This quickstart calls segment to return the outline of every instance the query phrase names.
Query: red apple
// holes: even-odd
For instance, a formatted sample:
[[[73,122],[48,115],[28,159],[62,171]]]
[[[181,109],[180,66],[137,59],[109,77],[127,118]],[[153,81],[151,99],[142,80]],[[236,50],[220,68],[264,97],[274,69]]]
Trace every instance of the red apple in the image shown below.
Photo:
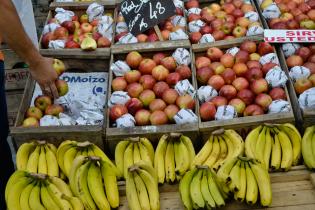
[[[239,77],[235,79],[232,83],[232,84],[235,88],[238,91],[242,91],[240,90],[247,89],[249,86],[249,82],[243,77]]]
[[[127,91],[129,96],[135,98],[139,97],[139,95],[143,92],[143,88],[141,84],[134,82],[136,83],[130,83],[127,87]]]
[[[149,108],[151,112],[153,112],[157,110],[159,110],[163,111],[166,107],[166,103],[161,99],[155,99],[149,104]]]
[[[143,105],[147,107],[155,98],[155,95],[153,91],[151,90],[145,90],[140,94],[139,98],[143,104]]]
[[[233,106],[235,109],[239,117],[240,116],[243,114],[243,113],[246,107],[246,105],[242,100],[238,98],[233,98],[235,99],[230,100],[229,105]]]
[[[45,110],[45,115],[51,115],[56,116],[58,117],[60,113],[64,112],[64,110],[62,106],[57,104],[54,104],[47,106]]]
[[[309,62],[307,62],[303,64],[303,66],[309,69],[311,73],[311,74],[315,74],[315,63]]]
[[[142,43],[147,42],[148,38],[149,37],[145,34],[138,34],[136,37],[138,41],[138,42]]]
[[[173,72],[171,73],[167,76],[166,81],[170,86],[176,85],[181,79],[181,78],[180,74],[176,72]]]
[[[200,38],[201,40],[202,34],[199,32],[192,32],[189,34],[189,38],[192,44],[196,44],[199,43]]]
[[[148,75],[144,75],[140,78],[139,82],[142,86],[144,90],[149,89],[153,89],[154,85],[155,85],[156,81],[153,77],[154,76]]]
[[[304,62],[303,61],[302,57],[298,55],[293,55],[289,56],[286,60],[286,62],[289,68],[291,68],[295,66],[302,66]]]
[[[196,74],[197,79],[201,86],[202,85],[207,84],[208,80],[209,82],[210,77],[214,75],[214,71],[209,67],[201,67],[203,68],[199,68],[196,73],[197,75]]]
[[[229,85],[225,85],[220,89],[219,94],[220,96],[224,97],[228,100],[230,100],[235,97],[236,97],[237,93],[237,90],[233,87],[235,86]]]
[[[229,53],[227,53],[221,56],[223,57],[220,58],[220,62],[227,68],[232,68],[234,64],[235,60],[234,56]]]
[[[123,78],[125,77],[116,77],[116,78],[112,80],[112,90],[115,91],[124,91],[126,89],[127,85],[127,83],[125,79]]]
[[[207,51],[207,57],[210,58],[211,62],[217,61],[221,61],[220,60],[224,53],[223,54],[222,50],[216,47],[210,47]]]
[[[175,72],[179,73],[181,77],[182,80],[187,79],[189,79],[191,77],[192,73],[190,68],[186,65],[183,64],[178,66],[177,67],[175,70]]]
[[[216,41],[223,40],[225,37],[225,33],[221,30],[218,29],[216,30],[212,33],[212,35],[215,40]]]
[[[255,96],[253,92],[251,90],[247,89],[242,89],[244,90],[240,90],[237,95],[237,97],[241,99],[246,105],[252,104],[254,100]]]
[[[106,48],[111,46],[111,42],[108,38],[104,37],[100,37],[97,41],[97,47],[100,48]]]
[[[310,80],[303,78],[301,79],[297,79],[294,85],[295,90],[297,94],[301,94],[302,93],[306,90],[312,87],[312,82]]]
[[[207,102],[203,103],[200,107],[200,111],[199,109],[201,119],[204,121],[209,121],[214,119],[215,117],[216,112],[216,108],[214,104],[215,103],[210,102]]]
[[[269,44],[271,43],[265,42],[260,42],[257,48],[258,50],[258,52],[261,56],[269,53],[273,53],[274,52],[274,48]]]
[[[65,48],[71,49],[80,48],[80,44],[79,44],[76,42],[72,40],[68,41],[65,43]]]
[[[263,78],[256,80],[254,80],[251,84],[251,89],[256,95],[260,93],[268,92],[268,85],[267,81]]]
[[[176,100],[176,105],[181,109],[191,109],[193,110],[195,105],[195,101],[194,100],[190,95],[186,94],[187,95],[179,96]]]
[[[143,74],[151,74],[152,72],[152,70],[155,66],[156,68],[156,62],[155,64],[154,60],[147,58],[143,59],[140,63],[139,67],[139,71]]]
[[[130,83],[134,83],[139,81],[141,76],[141,73],[137,70],[133,70],[126,72],[124,75],[125,80],[130,84]]]
[[[237,76],[241,76],[245,74],[246,73],[248,69],[246,65],[247,64],[241,63],[236,63],[235,65],[234,63],[233,69],[235,72]]]
[[[161,64],[161,60],[167,56],[163,53],[157,53],[153,55],[153,60],[155,61],[156,65],[160,65]]]
[[[166,79],[169,74],[169,70],[162,65],[159,65],[155,67],[152,70],[152,75],[156,80],[161,81]]]
[[[148,42],[154,42],[159,41],[159,40],[158,36],[154,33],[155,34],[150,34],[148,37]]]
[[[173,119],[176,114],[178,113],[179,109],[176,105],[172,104],[168,105],[164,110],[164,111],[167,116],[169,120],[169,121],[173,122],[175,120]]]
[[[195,61],[196,65],[197,70],[198,69],[204,67],[209,67],[211,62],[209,58],[202,56],[196,58],[196,63]]]
[[[202,35],[207,34],[211,34],[213,31],[214,30],[210,27],[212,26],[206,25],[200,28],[200,32]]]
[[[137,111],[135,115],[136,124],[140,126],[149,125],[150,123],[150,118],[151,114],[150,111],[144,109],[140,109],[142,110]]]
[[[236,9],[234,5],[231,3],[225,3],[224,5],[223,3],[222,9],[228,14],[232,14],[235,9]]]
[[[232,84],[232,82],[236,79],[236,75],[234,71],[232,69],[228,68],[224,70],[222,74],[221,72],[221,75],[223,78],[225,82],[225,84]]]
[[[235,63],[246,63],[249,59],[249,54],[248,52],[243,50],[240,50],[236,53],[235,58]]]
[[[153,90],[156,96],[161,98],[164,92],[168,89],[169,89],[169,87],[167,83],[163,81],[159,81],[161,82],[158,82],[154,85]]]
[[[262,66],[262,70],[265,76],[267,74],[269,70],[276,66],[277,66],[277,64],[270,62],[268,63],[267,63]]]
[[[218,75],[215,75],[211,76],[208,82],[208,86],[209,85],[218,91],[222,88],[221,87],[225,84],[225,82],[222,76]]]
[[[44,34],[41,41],[41,46],[42,44],[43,48],[48,48],[49,43],[50,41],[55,39],[55,36],[53,32],[49,32],[45,34]]]
[[[248,68],[249,69],[253,68],[257,68],[261,69],[262,67],[262,65],[258,62],[260,61],[254,60],[249,60],[251,61],[247,61],[246,64]]]
[[[272,99],[270,95],[263,93],[261,93],[257,95],[255,99],[255,103],[263,108],[263,110],[268,110],[269,105],[272,103]]]
[[[248,70],[245,74],[245,76],[249,82],[253,82],[253,81],[258,79],[263,78],[263,72],[258,68],[252,68]]]
[[[210,64],[210,68],[212,68],[214,70],[215,74],[220,74],[224,72],[225,70],[225,69],[224,65],[219,62],[214,62]]]
[[[176,66],[176,62],[175,59],[171,56],[167,57],[166,57],[161,60],[161,65],[168,69],[169,71],[173,71],[175,70],[177,65]]]
[[[27,118],[32,117],[37,118],[35,119],[40,120],[42,118],[43,114],[41,110],[39,108],[35,107],[32,107],[28,108],[26,112],[26,116]]]
[[[299,48],[296,52],[296,55],[298,55],[302,58],[304,62],[308,60],[307,59],[311,56],[311,52],[309,48],[307,47],[303,47]]]
[[[241,44],[240,49],[248,52],[249,53],[255,53],[257,49],[256,44],[255,42],[248,40],[245,41]]]
[[[75,30],[75,25],[73,21],[65,21],[60,25],[64,27],[68,30],[69,33],[73,34]]]
[[[135,115],[138,110],[142,109],[143,105],[141,101],[137,98],[131,98],[126,104],[125,106],[127,107],[129,113],[133,115]]]
[[[126,58],[126,61],[129,66],[133,69],[137,69],[143,59],[141,55],[142,54],[137,53],[139,52],[133,51],[129,53],[128,54]]]
[[[179,95],[176,90],[170,88],[170,89],[165,90],[162,96],[162,99],[168,104],[175,104],[176,100],[179,96]]]
[[[227,105],[228,102],[226,98],[221,96],[217,96],[213,97],[210,101],[211,102],[216,106],[217,109],[218,107],[223,105]]]
[[[152,125],[163,125],[168,123],[168,118],[164,111],[158,110],[154,111],[150,116],[150,121]]]
[[[252,116],[263,115],[264,113],[263,109],[258,105],[254,104],[250,104],[252,105],[247,106],[244,111],[244,116]]]
[[[67,38],[69,34],[68,30],[67,29],[63,27],[61,27],[57,28],[54,32],[54,35],[55,39],[61,39],[59,40],[63,39],[67,39]]]
[[[277,87],[272,89],[271,90],[269,93],[270,97],[271,95],[272,100],[278,100],[282,99],[283,100],[287,100],[286,94],[284,90],[282,89],[284,88]]]

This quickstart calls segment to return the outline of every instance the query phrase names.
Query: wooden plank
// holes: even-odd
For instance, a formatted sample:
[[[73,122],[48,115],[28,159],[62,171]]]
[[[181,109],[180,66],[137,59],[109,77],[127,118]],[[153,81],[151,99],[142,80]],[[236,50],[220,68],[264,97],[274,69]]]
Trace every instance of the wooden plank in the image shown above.
[[[5,60],[4,61],[4,68],[7,69],[13,69],[16,64],[21,63],[23,62],[21,58],[19,58],[19,57],[13,50],[9,49],[3,49],[2,51],[4,55]]]
[[[49,5],[50,9],[54,9],[58,7],[61,7],[65,9],[79,9],[86,8],[92,3],[91,1],[81,2],[58,2],[54,1]],[[95,0],[92,2],[97,2],[98,4],[106,6],[108,8],[114,8],[116,5],[116,1],[114,0]]]
[[[23,94],[23,90],[19,90],[15,91],[7,91],[6,94],[6,100],[8,109],[8,113],[9,112],[17,113],[21,102],[22,100]]]
[[[5,83],[6,90],[10,90],[23,89],[25,88],[25,86],[29,73],[29,69],[13,69],[9,70],[6,70],[5,73],[6,85]]]

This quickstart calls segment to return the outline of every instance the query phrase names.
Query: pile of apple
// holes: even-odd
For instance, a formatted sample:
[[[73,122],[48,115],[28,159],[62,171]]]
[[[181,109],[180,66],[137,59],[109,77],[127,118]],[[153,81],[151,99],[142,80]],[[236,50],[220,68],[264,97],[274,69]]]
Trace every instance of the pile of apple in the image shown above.
[[[187,94],[180,96],[177,91],[173,88],[179,81],[191,78],[192,74],[191,68],[186,65],[177,65],[173,57],[165,53],[155,53],[152,58],[144,57],[140,53],[133,51],[128,54],[125,60],[132,70],[125,73],[123,76],[114,78],[111,85],[113,91],[126,91],[130,97],[130,100],[124,105],[117,104],[110,108],[109,113],[110,119],[112,123],[125,114],[128,113],[135,117],[136,125],[140,126],[147,125],[161,125],[170,123],[174,123],[174,117],[180,109],[189,109],[194,110],[195,102],[191,95]]]
[[[45,115],[50,115],[58,117],[60,113],[64,112],[64,110],[62,106],[54,103],[53,99],[49,96],[45,95],[39,95],[41,96],[37,96],[34,102],[34,106],[28,108],[25,114],[25,118],[22,124],[23,127],[36,127],[40,126],[39,120]],[[55,83],[59,96],[63,96],[67,94],[68,90],[68,85],[66,81],[59,79],[55,81]],[[53,67],[59,76],[61,76],[65,71],[65,67],[64,63],[60,60],[54,58]]]
[[[263,11],[266,11],[264,16],[268,19],[268,24],[270,28],[275,29],[315,29],[315,0],[279,0],[275,1],[271,0],[263,0],[260,6]],[[268,10],[276,10],[278,11],[277,15],[272,17],[273,18],[268,18]]]
[[[97,31],[97,28],[99,20],[95,19],[90,22],[87,14],[84,14],[79,17],[76,15],[72,17],[72,21],[64,21],[63,23],[59,23],[56,18],[51,18],[48,22],[48,24],[53,23],[60,24],[60,27],[57,28],[53,31],[45,33],[42,37],[41,44],[42,48],[49,48],[49,42],[53,40],[65,40],[65,49],[71,49],[80,48],[83,50],[94,50],[97,48],[107,48],[111,46],[111,42],[109,38],[104,36]]]
[[[278,64],[272,62],[268,62],[263,65],[259,62],[261,56],[274,52],[274,48],[269,43],[263,42],[257,44],[252,41],[245,41],[240,46],[239,50],[234,56],[230,53],[225,53],[220,49],[216,47],[210,47],[204,55],[196,55],[196,74],[199,87],[209,85],[217,91],[218,95],[200,105],[200,116],[203,121],[209,121],[215,119],[215,115],[218,107],[224,105],[229,105],[233,106],[238,116],[251,116],[264,114],[273,100],[279,100],[277,99],[287,100],[287,99],[284,89],[280,87],[270,89],[267,82],[264,78],[268,71]]]
[[[215,40],[231,39],[246,36],[247,31],[250,27],[255,26],[262,26],[258,21],[252,21],[248,18],[243,15],[248,12],[256,12],[254,7],[250,4],[246,3],[242,0],[224,0],[219,3],[212,3],[208,6],[203,7],[200,12],[200,6],[198,0],[190,0],[184,4],[187,10],[198,8],[197,13],[192,13],[188,14],[188,23],[195,21],[202,21],[204,24],[199,31],[190,31],[190,39],[192,43],[198,43],[202,36],[206,34],[211,34]],[[258,13],[254,14],[258,17]]]
[[[294,54],[287,57],[286,62],[287,65],[289,70],[293,68],[294,67],[298,67],[302,66],[307,68],[309,70],[310,74],[309,78],[302,77],[294,81],[293,80],[294,84],[295,92],[299,95],[303,93],[303,92],[313,87],[315,87],[315,44],[310,44],[312,45],[305,46],[301,46],[296,50]]]

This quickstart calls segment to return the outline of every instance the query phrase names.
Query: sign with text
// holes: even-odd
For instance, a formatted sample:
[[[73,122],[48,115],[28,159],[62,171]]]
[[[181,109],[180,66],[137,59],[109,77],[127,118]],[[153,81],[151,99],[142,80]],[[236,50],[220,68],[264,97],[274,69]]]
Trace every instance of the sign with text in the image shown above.
[[[142,32],[143,32],[153,27],[164,20],[176,14],[176,8],[172,0],[126,0],[121,3],[120,10],[126,22],[130,32],[135,36]]]
[[[315,30],[273,30],[265,29],[264,32],[264,39],[266,42],[277,43],[297,42],[315,42]]]

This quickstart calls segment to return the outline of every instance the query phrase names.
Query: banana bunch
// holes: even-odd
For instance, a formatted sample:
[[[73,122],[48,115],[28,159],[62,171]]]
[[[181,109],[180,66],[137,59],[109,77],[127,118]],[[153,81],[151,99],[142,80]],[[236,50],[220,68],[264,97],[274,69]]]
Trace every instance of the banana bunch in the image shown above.
[[[56,154],[57,148],[52,144],[48,143],[45,141],[32,141],[34,142],[25,143],[20,146],[17,152],[16,157],[17,170],[23,170],[34,173],[38,173],[47,174],[51,176],[55,176],[60,177],[59,167],[57,161]]]
[[[154,160],[154,166],[157,173],[158,178],[158,182],[162,184],[166,181],[168,183],[172,183],[176,180],[178,181],[184,176],[185,172],[189,170],[193,160],[195,156],[195,151],[192,143],[189,137],[179,134],[175,133],[171,133],[170,135],[164,134],[159,140],[156,150]]]
[[[245,143],[245,152],[246,156],[250,158],[259,160],[263,164],[267,170],[270,168],[273,170],[282,170],[287,171],[293,166],[298,164],[301,156],[301,136],[295,126],[289,123],[283,124],[274,124],[262,125],[257,127],[250,132],[246,138]]]
[[[7,183],[5,191],[5,198],[7,205],[8,210],[59,210],[63,209],[84,210],[84,206],[78,197],[74,197],[68,185],[60,178],[43,174],[37,174],[28,172],[26,171],[18,170],[12,174]]]
[[[142,160],[153,167],[154,155],[154,149],[151,143],[147,138],[141,137],[135,137],[133,138],[129,138],[125,140],[121,141],[116,145],[115,152],[115,161],[119,175],[119,177],[126,177],[128,169],[128,167]]]
[[[97,156],[99,157],[110,164],[114,167],[115,167],[113,163],[111,161],[106,155],[99,147],[92,143],[87,141],[83,142],[79,142],[70,140],[65,140],[67,141],[62,142],[59,146],[56,153],[58,163],[62,172],[69,178],[71,167],[75,158],[79,156]]]
[[[221,187],[217,181],[215,173],[207,166],[197,166],[192,169],[185,174],[180,182],[179,187],[180,196],[183,203],[185,209],[189,210],[203,208],[211,209],[212,208],[221,207],[225,205],[225,201],[224,201],[227,196],[221,189]]]
[[[220,129],[211,133],[210,137],[202,148],[196,156],[192,164],[193,166],[200,165],[205,165],[217,171],[220,166],[227,160],[240,155],[243,155],[244,151],[244,142],[241,136],[235,131],[230,129],[226,130]]]
[[[306,128],[302,141],[302,153],[304,161],[304,163],[307,167],[311,169],[315,169],[315,127],[314,125],[307,128]]]
[[[74,159],[70,172],[69,179],[69,183],[72,191],[81,201],[86,209],[97,209],[108,210],[112,208],[117,208],[119,205],[119,194],[117,182],[117,175],[115,166],[114,166],[101,158],[96,156],[84,156],[80,155]]]
[[[256,160],[248,158],[240,157],[235,157],[226,161],[225,161],[218,171],[217,173],[218,179],[221,184],[222,188],[225,193],[229,194],[230,192],[234,194],[234,199],[242,202],[246,200],[247,203],[252,205],[256,203],[258,199],[258,193],[259,191],[260,202],[262,206],[266,207],[271,205],[272,201],[272,196],[271,183],[268,171],[265,169],[264,165]]]
[[[128,168],[126,176],[126,193],[128,204],[130,210],[160,210],[160,204],[158,187],[158,183],[156,173],[152,166],[145,162],[141,161],[133,165]]]

